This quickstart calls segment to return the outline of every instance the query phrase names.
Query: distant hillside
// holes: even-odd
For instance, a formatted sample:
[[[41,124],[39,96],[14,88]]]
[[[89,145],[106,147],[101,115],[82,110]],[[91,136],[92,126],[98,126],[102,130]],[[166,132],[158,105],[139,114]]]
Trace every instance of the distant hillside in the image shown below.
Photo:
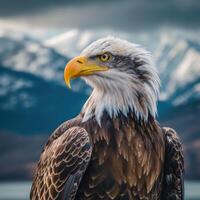
[[[23,72],[14,71],[0,66],[0,85],[4,83],[4,88],[0,91],[5,94],[0,97],[0,122],[0,130],[17,133],[28,134],[43,134],[49,133],[57,126],[62,122],[75,116],[78,114],[87,97],[85,94],[79,94],[68,89],[64,87],[59,84],[48,81],[34,75]]]
[[[1,159],[0,166],[1,169],[0,174],[0,181],[15,180],[30,180],[32,177],[32,172],[35,167],[36,161],[39,157],[42,149],[41,148],[44,144],[47,138],[47,136],[43,135],[31,136],[27,136],[14,134],[10,134],[5,132],[3,134],[1,131],[0,136],[0,155]]]

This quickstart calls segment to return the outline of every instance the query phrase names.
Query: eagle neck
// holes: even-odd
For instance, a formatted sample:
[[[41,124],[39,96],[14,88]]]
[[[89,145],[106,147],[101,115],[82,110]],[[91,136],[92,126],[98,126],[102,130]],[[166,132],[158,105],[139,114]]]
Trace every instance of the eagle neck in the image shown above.
[[[160,127],[152,117],[146,123],[136,120],[130,113],[126,118],[123,114],[119,114],[117,118],[111,118],[105,110],[102,117],[102,126],[100,127],[95,119],[96,118],[91,118],[86,122],[82,123],[83,126],[89,134],[90,136],[93,147],[93,153],[90,165],[90,170],[93,172],[98,166],[109,171],[104,171],[105,173],[109,173],[119,185],[123,182],[131,186],[135,185],[138,191],[142,190],[140,187],[141,177],[147,180],[146,189],[149,193],[154,187],[157,188],[156,182],[160,183],[162,176],[161,171],[164,161],[165,146]],[[117,169],[125,169],[121,171],[116,171],[116,166],[121,166]]]
[[[151,112],[149,112],[148,105],[145,101],[145,98],[144,98],[137,94],[137,95],[133,92],[129,92],[132,90],[123,89],[125,90],[112,90],[102,91],[95,89],[94,89],[91,95],[86,102],[82,110],[83,116],[83,123],[92,118],[95,118],[98,124],[101,126],[102,116],[103,118],[103,113],[106,112],[110,118],[116,118],[120,116],[121,115],[128,118],[131,114],[136,120],[140,121],[140,120],[144,121],[148,121],[149,116],[153,116],[153,118],[155,117],[155,113],[151,114]]]

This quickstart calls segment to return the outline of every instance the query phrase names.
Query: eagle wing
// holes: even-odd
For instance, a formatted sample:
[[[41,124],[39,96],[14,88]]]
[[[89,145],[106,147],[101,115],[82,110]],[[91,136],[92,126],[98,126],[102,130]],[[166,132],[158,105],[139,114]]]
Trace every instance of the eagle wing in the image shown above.
[[[90,160],[92,151],[92,146],[90,142],[89,136],[85,129],[78,127],[72,127],[66,130],[61,134],[60,130],[63,129],[62,127],[57,129],[57,130],[50,138],[44,150],[41,155],[36,171],[31,190],[30,199],[33,200],[45,200],[49,199],[54,200],[59,199],[74,200],[79,184],[86,169]]]
[[[169,128],[163,128],[165,135],[165,144],[166,146],[165,155],[164,178],[162,195],[162,199],[165,200],[183,200],[184,198],[184,163],[182,146],[179,138],[177,134],[173,129]]]

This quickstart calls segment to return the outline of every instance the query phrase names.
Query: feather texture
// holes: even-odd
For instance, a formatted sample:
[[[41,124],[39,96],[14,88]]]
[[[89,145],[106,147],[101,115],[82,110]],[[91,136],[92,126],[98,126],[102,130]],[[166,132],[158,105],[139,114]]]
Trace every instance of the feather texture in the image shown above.
[[[89,138],[88,133],[82,128],[78,127],[74,127],[67,130],[62,134],[58,138],[56,134],[53,141],[46,146],[41,156],[36,172],[31,191],[30,198],[34,200],[59,199],[74,199],[80,183],[82,177],[86,169],[89,162],[91,156],[92,148]]]
[[[169,128],[164,128],[163,130],[165,134],[166,151],[165,164],[164,173],[163,188],[162,199],[165,200],[170,200],[174,199],[179,200],[183,200],[184,198],[184,167],[183,150],[181,145],[180,140],[177,134],[173,129]]]
[[[153,118],[149,118],[148,123],[144,122],[136,123],[135,119],[130,116],[127,119],[122,115],[116,119],[111,119],[105,111],[103,118],[101,128],[94,118],[86,122],[82,122],[82,113],[76,118],[61,125],[50,138],[41,156],[32,187],[31,195],[31,199],[60,199],[64,198],[69,199],[81,199],[86,200],[103,199],[107,200],[114,199],[136,199],[140,200],[145,199],[172,199],[183,200],[183,161],[181,145],[179,140],[175,133],[172,129],[166,129],[162,130],[159,125]]]

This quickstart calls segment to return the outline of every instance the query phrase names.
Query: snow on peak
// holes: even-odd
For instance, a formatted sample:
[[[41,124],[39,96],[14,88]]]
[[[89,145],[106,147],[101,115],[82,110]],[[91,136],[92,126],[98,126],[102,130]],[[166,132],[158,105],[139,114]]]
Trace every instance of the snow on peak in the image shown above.
[[[67,56],[72,57],[80,53],[80,52],[91,40],[94,36],[94,33],[90,31],[80,31],[77,29],[73,29],[59,35],[53,37],[44,41],[43,44],[48,47],[54,48],[55,49],[60,53]]]
[[[44,41],[44,45],[49,46],[51,46],[63,44],[64,39],[65,41],[69,41],[72,40],[78,36],[79,31],[77,29],[73,29],[71,30],[70,30],[57,36],[51,37],[53,38],[47,39],[48,40]]]
[[[18,71],[31,73],[48,80],[52,80],[63,84],[63,75],[62,73],[67,59],[52,49],[44,46],[39,42],[27,37],[25,39],[21,38],[21,40],[15,40],[15,38],[8,36],[9,37],[3,36],[5,37],[0,41],[0,64],[5,67]]]
[[[196,78],[200,76],[200,53],[193,49],[189,49],[179,66],[174,73],[174,78],[176,78],[177,82],[180,83],[185,84],[190,81],[195,79]]]

